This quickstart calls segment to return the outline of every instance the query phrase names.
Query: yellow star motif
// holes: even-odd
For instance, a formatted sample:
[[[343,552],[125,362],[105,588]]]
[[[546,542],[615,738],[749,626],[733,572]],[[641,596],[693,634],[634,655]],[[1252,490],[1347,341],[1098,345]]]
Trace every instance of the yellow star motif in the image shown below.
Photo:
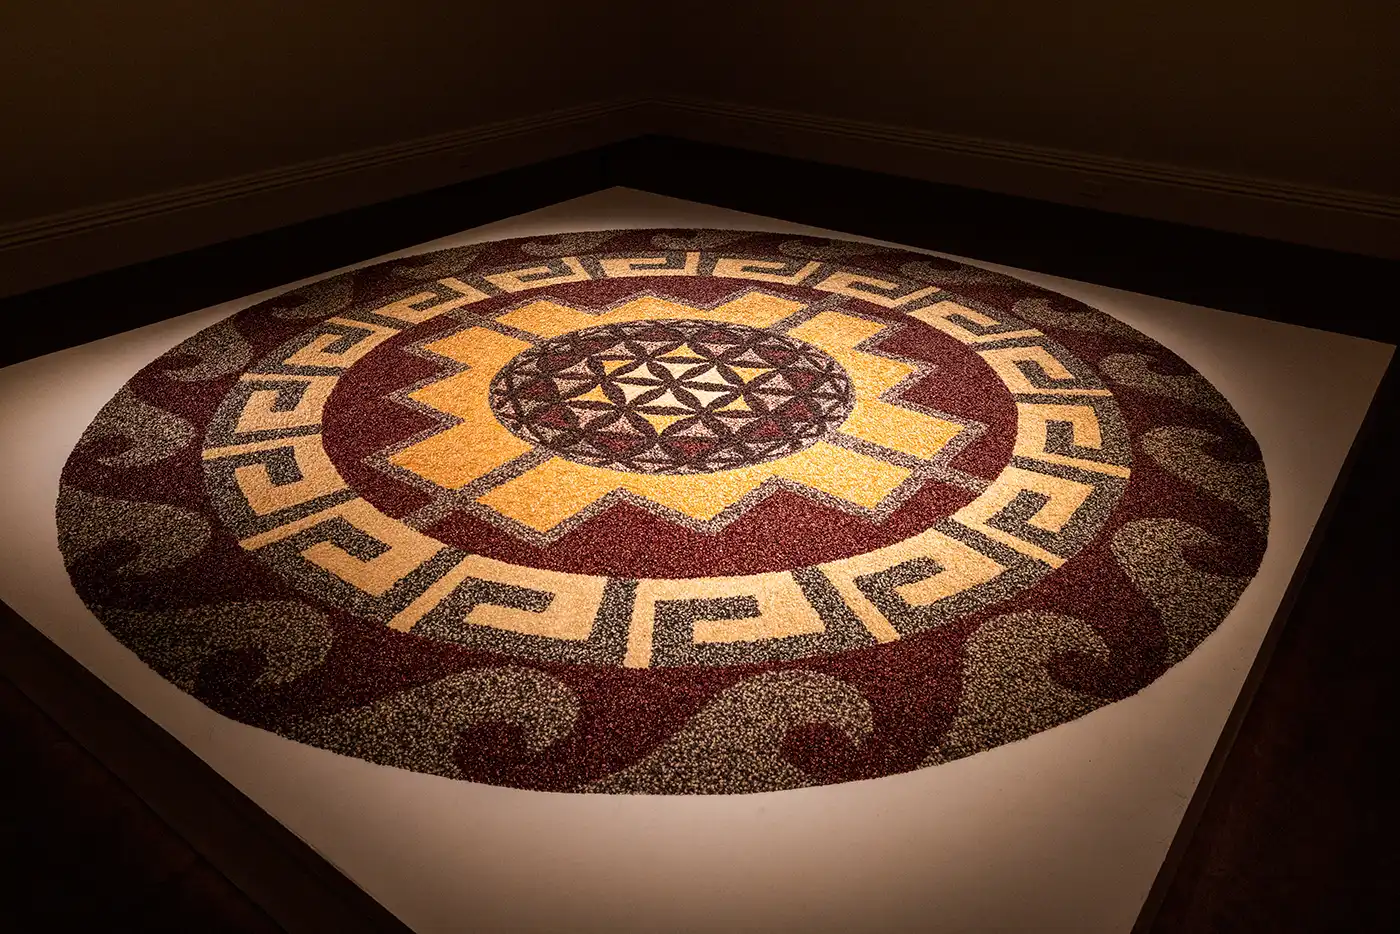
[[[697,521],[711,521],[771,480],[782,479],[872,510],[911,476],[911,469],[823,440],[775,460],[702,474],[637,473],[589,465],[554,456],[483,493],[476,502],[536,532],[546,534],[610,494],[625,491]],[[426,349],[466,365],[466,369],[412,393],[410,398],[461,418],[461,422],[392,456],[391,461],[444,488],[458,490],[534,448],[502,427],[489,408],[488,385],[502,366],[531,345],[486,328],[470,328],[428,345]],[[887,324],[825,311],[785,333],[818,347],[840,363],[851,377],[857,400],[839,432],[922,459],[934,458],[965,426],[881,401],[879,397],[917,371],[912,365],[856,349],[888,328]],[[706,320],[763,328],[796,314],[804,305],[794,300],[754,291],[709,310],[649,296],[592,315],[544,299],[503,314],[496,320],[545,339],[601,324],[673,319]],[[668,391],[637,410],[658,432],[696,413]],[[628,360],[604,361],[629,401],[662,385],[639,366],[635,373],[622,371]],[[684,345],[656,359],[678,365],[672,372],[689,383],[707,384],[712,380],[684,374],[707,359]],[[765,367],[730,367],[746,384],[772,369]],[[612,404],[601,388],[595,386],[575,401]],[[715,393],[704,405],[736,388],[714,370]],[[748,409],[741,395],[718,410]]]

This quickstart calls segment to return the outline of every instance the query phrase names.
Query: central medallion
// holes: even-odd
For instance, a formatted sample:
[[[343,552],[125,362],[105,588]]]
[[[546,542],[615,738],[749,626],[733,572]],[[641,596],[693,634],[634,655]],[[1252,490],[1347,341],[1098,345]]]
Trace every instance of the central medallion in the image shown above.
[[[783,457],[809,446],[842,424],[855,404],[850,377],[836,361],[810,345],[771,331],[731,323],[695,320],[662,320],[603,325],[579,330],[546,341],[518,355],[499,372],[490,387],[490,405],[498,420],[517,436],[576,463],[641,473],[706,473],[749,466]]]
[[[978,358],[962,359],[950,343],[936,354],[941,363],[899,355],[898,342],[923,323],[864,316],[853,309],[812,308],[813,302],[742,286],[718,301],[695,303],[644,292],[602,308],[576,307],[547,297],[495,310],[408,346],[409,357],[439,361],[440,373],[393,397],[408,413],[436,413],[437,426],[357,458],[337,442],[332,447],[431,498],[401,515],[410,527],[476,554],[529,563],[592,573],[647,570],[687,577],[723,566],[766,570],[837,553],[833,547],[868,549],[908,536],[908,528],[958,508],[987,483],[949,463],[986,430],[985,422],[940,411],[905,393],[932,393],[932,374],[954,394],[965,383],[993,378]],[[774,523],[787,530],[781,547],[734,549]],[[903,508],[901,524],[884,520]],[[1010,457],[1009,440],[994,457]],[[357,425],[385,423],[371,415]]]

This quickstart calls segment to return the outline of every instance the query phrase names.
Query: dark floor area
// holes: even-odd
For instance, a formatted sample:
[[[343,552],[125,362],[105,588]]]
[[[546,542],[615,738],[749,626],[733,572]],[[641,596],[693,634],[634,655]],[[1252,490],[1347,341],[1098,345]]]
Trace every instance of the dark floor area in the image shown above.
[[[0,760],[7,764],[0,775],[5,804],[0,809],[0,846],[6,871],[0,874],[0,930],[22,934],[65,931],[204,932],[211,934],[271,934],[284,930],[151,811],[149,807],[8,681],[0,678]]]
[[[1371,425],[1337,509],[1251,707],[1210,796],[1157,917],[1153,932],[1385,932],[1397,930],[1394,899],[1400,864],[1394,844],[1397,812],[1390,755],[1398,733],[1395,664],[1400,645],[1396,624],[1400,587],[1395,570],[1400,502],[1393,489],[1395,457],[1400,456],[1400,422],[1395,408],[1395,365],[1382,391],[1385,416]]]
[[[23,339],[0,352],[0,365],[232,298],[342,264],[616,184],[970,256],[1249,314],[1395,342],[1393,286],[1400,264],[667,140],[646,140],[187,254],[0,301],[0,314],[32,316],[78,307],[101,309],[67,317],[68,327]],[[1193,805],[1201,816],[1193,836],[1173,852],[1180,865],[1163,890],[1152,932],[1362,932],[1394,930],[1396,807],[1388,763],[1396,733],[1397,526],[1400,510],[1393,479],[1400,434],[1394,365],[1350,475],[1259,688],[1209,797]],[[0,930],[23,932],[76,930],[262,932],[283,929],[16,687],[0,677],[0,755],[5,763],[1,812]],[[147,282],[162,279],[161,304],[152,307]]]

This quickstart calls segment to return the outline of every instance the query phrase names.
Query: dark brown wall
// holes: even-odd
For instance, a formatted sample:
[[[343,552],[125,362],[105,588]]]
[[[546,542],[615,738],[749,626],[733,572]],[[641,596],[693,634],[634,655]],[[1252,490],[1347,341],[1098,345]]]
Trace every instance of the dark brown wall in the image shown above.
[[[598,6],[561,0],[509,3],[502,0],[241,0],[232,3],[203,0],[6,0],[0,11],[0,223],[245,173],[599,99],[612,92],[614,58],[592,54],[607,32],[598,27]]]
[[[894,0],[713,0],[703,5],[644,7],[639,0],[594,4],[557,0],[513,4],[497,0],[249,0],[230,4],[200,0],[10,0],[0,13],[0,223],[167,189],[628,93],[672,93],[1383,194],[1400,194],[1400,5],[1390,0],[1186,0],[1174,3]]]
[[[1283,180],[1393,194],[1400,193],[1400,3],[1386,0],[883,0],[835,3],[829,0],[724,0],[723,8],[687,9],[688,64],[673,70],[688,91],[721,100]]]

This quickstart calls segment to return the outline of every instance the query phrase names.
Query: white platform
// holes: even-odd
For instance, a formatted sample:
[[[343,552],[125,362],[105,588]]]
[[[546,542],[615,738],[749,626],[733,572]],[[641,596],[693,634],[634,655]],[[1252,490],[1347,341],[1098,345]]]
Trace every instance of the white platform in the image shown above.
[[[57,549],[54,510],[59,472],[84,427],[127,379],[164,351],[213,322],[307,280],[0,370],[0,590],[0,598],[96,675],[181,741],[418,932],[495,931],[1019,931],[1124,934],[1134,922],[1394,349],[1389,346],[978,262],[1074,297],[1122,319],[1180,354],[1225,393],[1261,444],[1273,491],[1270,542],[1259,572],[1230,616],[1193,654],[1140,694],[1034,737],[942,766],[871,781],[749,796],[663,797],[550,794],[471,784],[369,764],[289,741],[214,713],[155,674],[106,632],[74,595]],[[618,188],[404,250],[401,255],[491,239],[613,227],[731,227],[844,235]]]

